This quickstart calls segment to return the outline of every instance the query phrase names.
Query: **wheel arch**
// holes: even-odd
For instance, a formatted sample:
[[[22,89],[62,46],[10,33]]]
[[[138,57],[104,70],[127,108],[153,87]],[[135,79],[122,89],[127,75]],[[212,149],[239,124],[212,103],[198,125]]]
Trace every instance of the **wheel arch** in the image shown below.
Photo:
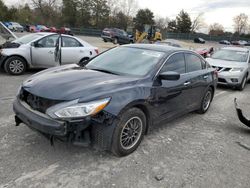
[[[13,54],[13,55],[8,56],[4,61],[3,63],[2,61],[1,68],[4,68],[4,66],[7,60],[12,57],[16,57],[15,56],[23,59],[28,69],[29,67],[29,66],[28,62],[26,58],[22,56],[17,54]]]
[[[118,115],[118,117],[123,113],[129,109],[132,108],[137,108],[141,110],[145,115],[146,119],[146,131],[145,133],[147,134],[151,125],[152,125],[152,118],[148,107],[147,106],[145,101],[143,100],[136,100],[138,101],[134,101],[128,104],[122,109]]]

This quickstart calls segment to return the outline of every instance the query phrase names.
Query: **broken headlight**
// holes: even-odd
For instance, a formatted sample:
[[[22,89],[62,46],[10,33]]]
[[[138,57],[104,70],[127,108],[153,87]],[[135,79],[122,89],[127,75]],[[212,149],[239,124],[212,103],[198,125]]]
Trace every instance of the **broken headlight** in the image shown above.
[[[111,98],[106,98],[104,99],[98,100],[85,103],[75,103],[77,102],[76,100],[68,103],[62,104],[57,105],[48,109],[46,113],[53,118],[75,118],[84,117],[97,114],[99,112],[105,108],[108,104]]]

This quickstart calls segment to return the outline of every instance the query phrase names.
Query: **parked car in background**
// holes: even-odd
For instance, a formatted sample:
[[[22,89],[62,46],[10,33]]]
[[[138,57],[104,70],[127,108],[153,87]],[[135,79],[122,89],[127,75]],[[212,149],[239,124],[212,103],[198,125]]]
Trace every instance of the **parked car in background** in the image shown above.
[[[198,43],[205,44],[206,41],[202,38],[195,38],[194,41],[194,43]]]
[[[23,32],[24,31],[24,27],[19,24],[20,23],[14,22],[10,22],[11,24],[7,27],[12,31],[19,32]]]
[[[70,28],[64,27],[62,27],[58,30],[57,31],[58,33],[63,34],[69,35],[73,36],[73,34]]]
[[[206,58],[212,54],[214,52],[214,48],[212,47],[208,48],[199,48],[195,49],[195,53],[196,52],[205,58]]]
[[[106,28],[102,31],[101,38],[102,38],[104,42],[113,42],[115,44],[127,44],[134,43],[134,39],[132,35],[130,35],[126,32],[123,30],[116,28]]]
[[[38,131],[50,138],[52,142],[57,138],[64,140],[77,145],[94,145],[103,149],[111,151],[118,156],[124,156],[129,154],[136,150],[142,140],[144,135],[156,125],[187,113],[195,111],[202,114],[208,110],[212,101],[215,91],[217,78],[215,72],[206,61],[195,53],[184,49],[152,44],[133,44],[122,46],[109,50],[94,58],[85,66],[81,67],[77,65],[70,65],[46,70],[28,78],[21,86],[13,106],[17,127],[20,123],[24,123],[29,127]]]
[[[35,25],[31,25],[29,28],[29,32],[34,33],[34,32],[38,32],[36,26]]]
[[[47,27],[43,25],[36,25],[36,31],[39,32],[50,32],[50,28]]]
[[[240,90],[244,89],[246,84],[249,79],[250,65],[250,54],[249,49],[241,47],[224,47],[226,48],[222,48],[214,53],[210,58],[207,58],[207,60],[212,67],[217,69],[218,73],[218,84],[221,84],[231,86],[236,88]]]
[[[30,32],[30,26],[32,26],[28,24],[24,24],[23,27],[24,27],[24,31],[29,32]]]
[[[250,46],[250,41],[249,41],[244,45],[246,46]]]
[[[66,35],[61,35],[54,33],[50,33],[40,32],[26,35],[13,41],[7,45],[3,45],[0,55],[0,67],[10,74],[15,75],[19,75],[25,72],[26,68],[47,68],[56,66],[60,65],[57,61],[55,57],[55,50],[56,44],[60,49],[60,54],[61,64],[64,65],[65,64],[80,63],[89,59],[97,55],[98,53],[98,48],[97,48],[78,38]]]
[[[175,47],[181,48],[181,46],[178,42],[177,40],[169,39],[162,41],[157,41],[153,44],[165,45]]]
[[[2,22],[8,29],[11,24],[10,22]]]
[[[9,43],[11,41],[17,39],[16,35],[10,31],[6,25],[0,21],[0,53],[3,47],[3,44]]]
[[[227,40],[222,40],[218,43],[226,45],[231,45],[231,43]]]
[[[239,40],[239,44],[243,46],[247,44],[248,42],[244,40]]]
[[[57,33],[58,31],[56,27],[50,27],[50,32]]]

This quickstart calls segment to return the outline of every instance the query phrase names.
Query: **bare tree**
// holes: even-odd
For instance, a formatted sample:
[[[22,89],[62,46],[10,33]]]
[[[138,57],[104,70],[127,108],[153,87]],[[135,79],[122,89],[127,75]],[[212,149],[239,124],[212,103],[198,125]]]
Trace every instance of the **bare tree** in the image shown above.
[[[165,29],[167,29],[168,25],[168,24],[170,20],[167,16],[166,18],[160,17],[159,16],[155,18],[155,23],[156,27],[162,30]]]
[[[31,0],[32,3],[34,8],[39,11],[39,17],[42,18],[42,22],[41,23],[43,22],[49,24],[53,24],[53,21],[54,17],[53,19],[54,15],[53,17],[54,10],[58,7],[56,6],[57,0]]]
[[[107,4],[110,9],[110,14],[111,16],[115,16],[120,10],[119,6],[120,4],[120,0],[107,0]]]
[[[246,14],[242,13],[237,16],[233,18],[235,30],[238,34],[242,34],[242,33],[246,32],[248,25],[248,16]]]
[[[119,11],[121,11],[128,17],[134,16],[136,13],[138,9],[138,4],[137,0],[120,0],[120,5],[119,5],[121,10]]]
[[[223,35],[224,33],[224,28],[221,24],[217,23],[215,23],[209,26],[209,34],[212,35]]]
[[[194,19],[192,22],[191,31],[192,33],[200,29],[205,26],[207,25],[205,24],[203,16],[204,16],[204,13],[199,13]]]

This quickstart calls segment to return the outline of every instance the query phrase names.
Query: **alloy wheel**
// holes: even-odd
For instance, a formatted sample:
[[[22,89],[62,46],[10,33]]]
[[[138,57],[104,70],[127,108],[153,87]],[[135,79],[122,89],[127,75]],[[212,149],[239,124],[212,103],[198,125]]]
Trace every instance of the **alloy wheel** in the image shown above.
[[[130,149],[134,147],[137,143],[141,136],[142,132],[142,128],[143,124],[141,119],[138,117],[133,117],[127,121],[121,132],[120,139],[120,143],[123,149],[129,150]]]
[[[18,60],[14,60],[9,63],[9,68],[12,73],[18,74],[22,72],[23,72],[23,71],[25,67],[22,61]]]
[[[208,91],[205,96],[203,103],[203,108],[205,112],[209,107],[211,102],[212,96],[212,95],[211,91]]]

